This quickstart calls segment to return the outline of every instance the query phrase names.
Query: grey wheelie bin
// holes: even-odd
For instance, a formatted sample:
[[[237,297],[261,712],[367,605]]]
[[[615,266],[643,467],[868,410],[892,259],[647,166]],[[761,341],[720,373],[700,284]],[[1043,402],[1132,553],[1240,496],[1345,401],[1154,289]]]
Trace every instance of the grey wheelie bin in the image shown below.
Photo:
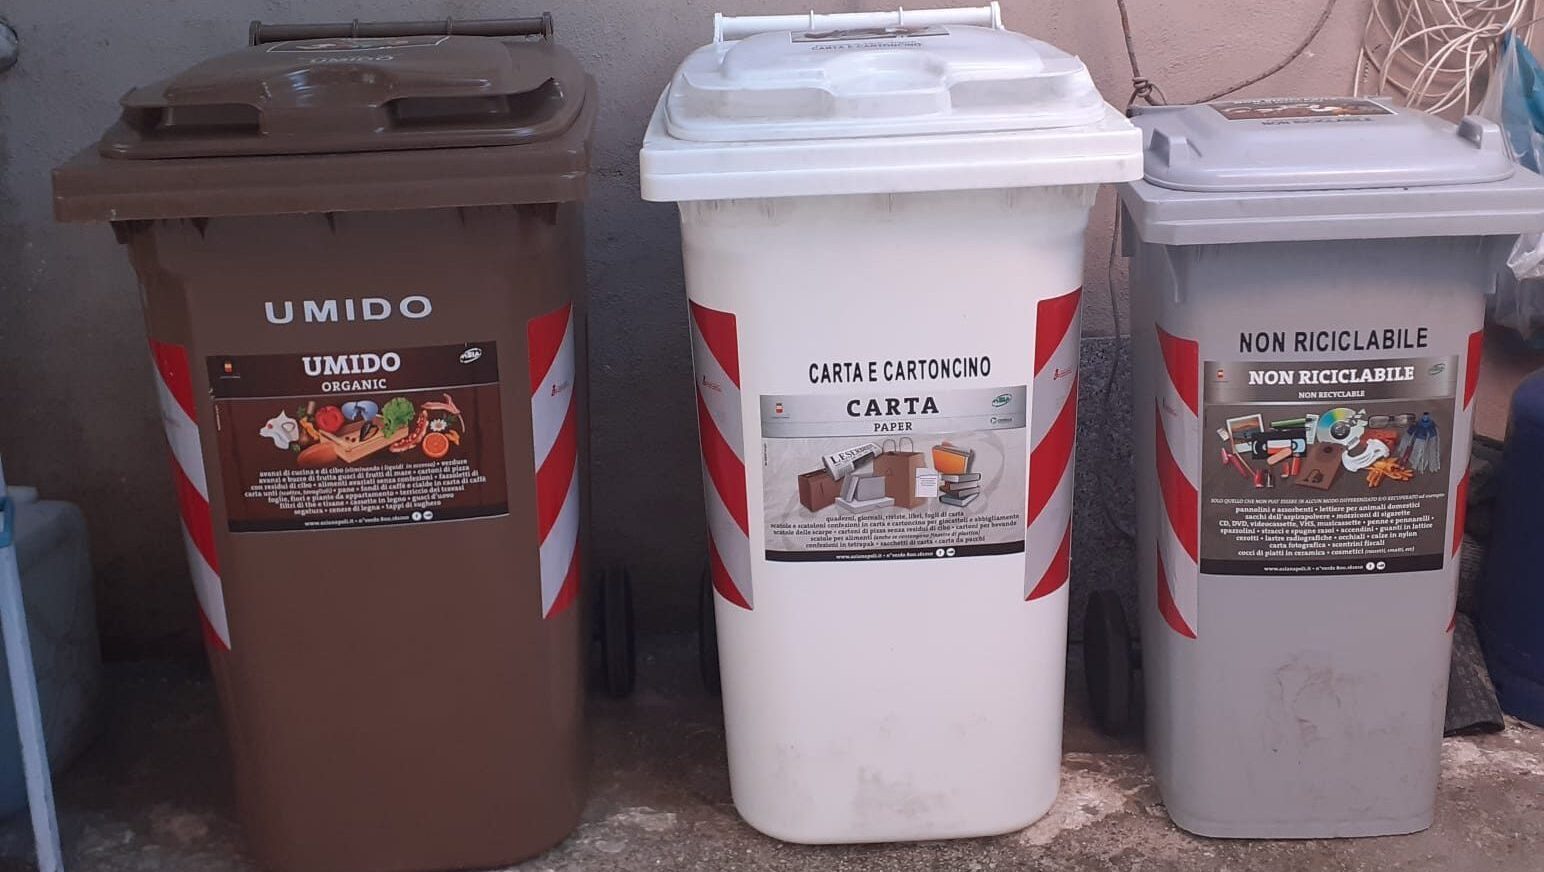
[[[1145,179],[1121,186],[1126,251],[1131,256],[1140,618],[1147,744],[1167,809],[1179,826],[1207,837],[1355,837],[1416,831],[1431,824],[1436,793],[1475,386],[1478,378],[1485,297],[1517,234],[1544,229],[1544,180],[1512,165],[1497,126],[1473,117],[1453,124],[1380,101],[1357,99],[1265,99],[1146,109],[1135,118],[1145,137]],[[1103,716],[1128,711],[1131,656],[1116,604],[1100,596],[1089,615],[1090,683]]]

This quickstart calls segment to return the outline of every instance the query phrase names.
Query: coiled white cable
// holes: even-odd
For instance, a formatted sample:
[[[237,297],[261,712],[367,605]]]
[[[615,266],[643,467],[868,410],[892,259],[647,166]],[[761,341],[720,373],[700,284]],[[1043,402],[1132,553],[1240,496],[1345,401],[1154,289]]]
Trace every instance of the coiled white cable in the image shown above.
[[[1398,95],[1408,105],[1436,114],[1455,109],[1466,115],[1477,107],[1504,33],[1515,31],[1527,43],[1537,19],[1536,0],[1372,0],[1357,63],[1353,94]]]

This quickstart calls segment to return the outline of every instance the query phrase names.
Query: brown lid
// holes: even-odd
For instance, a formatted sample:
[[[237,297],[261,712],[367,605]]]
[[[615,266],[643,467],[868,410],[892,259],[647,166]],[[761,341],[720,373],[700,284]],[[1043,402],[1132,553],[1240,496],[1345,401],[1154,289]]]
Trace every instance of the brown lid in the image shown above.
[[[97,146],[54,171],[56,215],[62,220],[80,221],[449,207],[576,200],[584,195],[595,106],[594,83],[569,52],[547,39],[513,39],[440,33],[372,37],[340,36],[258,45],[198,64],[163,82],[130,91],[122,100],[123,114]]]
[[[100,141],[104,157],[149,158],[327,153],[516,144],[544,140],[568,128],[578,114],[585,90],[585,75],[573,57],[547,40],[503,40],[484,37],[442,34],[371,38],[335,37],[258,45],[205,61],[163,82],[134,89],[122,98],[122,117]]]

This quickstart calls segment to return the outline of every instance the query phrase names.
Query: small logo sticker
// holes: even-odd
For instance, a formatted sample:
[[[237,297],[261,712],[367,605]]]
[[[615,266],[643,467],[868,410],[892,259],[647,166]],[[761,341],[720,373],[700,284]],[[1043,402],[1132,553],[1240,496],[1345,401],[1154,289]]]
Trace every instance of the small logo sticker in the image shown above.
[[[482,357],[483,353],[481,347],[471,347],[466,349],[460,354],[459,359],[460,363],[465,364],[470,364],[478,360]]]
[[[1428,375],[1435,376],[1440,374],[1446,370],[1446,364],[1442,362],[1438,362],[1431,366],[1428,371]]]
[[[997,395],[991,402],[992,407],[1000,407],[1006,405],[1013,400],[1011,396],[1012,395],[1005,393]]]

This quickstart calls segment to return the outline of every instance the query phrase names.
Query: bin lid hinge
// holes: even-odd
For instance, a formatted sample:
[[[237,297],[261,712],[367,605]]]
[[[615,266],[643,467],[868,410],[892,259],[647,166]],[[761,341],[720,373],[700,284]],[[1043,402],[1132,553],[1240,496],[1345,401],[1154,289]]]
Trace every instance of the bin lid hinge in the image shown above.
[[[366,22],[355,19],[351,22],[306,24],[268,24],[255,20],[250,24],[249,39],[252,46],[291,41],[334,38],[383,38],[444,35],[498,37],[533,36],[551,40],[553,34],[553,24],[550,12],[535,17],[500,19],[461,19],[449,18],[431,21]]]

